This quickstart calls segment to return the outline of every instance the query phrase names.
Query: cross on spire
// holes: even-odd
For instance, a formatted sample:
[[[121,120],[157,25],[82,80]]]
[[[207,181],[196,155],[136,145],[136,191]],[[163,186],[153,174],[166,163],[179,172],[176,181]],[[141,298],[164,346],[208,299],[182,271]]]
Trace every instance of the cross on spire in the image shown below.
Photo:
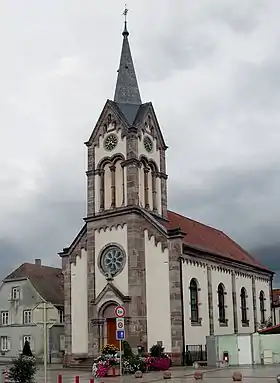
[[[124,27],[123,36],[128,36],[129,34],[127,28],[127,19],[128,9],[126,4],[125,3],[125,8],[123,12],[124,20]]]

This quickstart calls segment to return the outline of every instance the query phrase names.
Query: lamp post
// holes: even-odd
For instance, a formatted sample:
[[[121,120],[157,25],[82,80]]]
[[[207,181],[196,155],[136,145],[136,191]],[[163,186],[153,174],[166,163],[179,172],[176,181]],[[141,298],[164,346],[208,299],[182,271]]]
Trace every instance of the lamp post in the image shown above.
[[[186,349],[185,340],[185,329],[184,310],[184,301],[183,282],[183,275],[182,264],[184,263],[184,259],[182,255],[180,255],[178,259],[179,263],[179,268],[180,288],[180,292],[181,312],[181,320],[182,326],[181,324],[182,336],[182,366],[185,366],[185,347]]]

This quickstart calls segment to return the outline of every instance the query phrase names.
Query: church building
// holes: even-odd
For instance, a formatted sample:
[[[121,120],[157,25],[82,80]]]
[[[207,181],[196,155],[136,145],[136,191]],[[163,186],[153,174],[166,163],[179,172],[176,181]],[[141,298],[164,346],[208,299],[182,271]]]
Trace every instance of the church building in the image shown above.
[[[169,210],[168,205],[166,162],[167,146],[152,102],[142,102],[129,43],[129,33],[125,22],[121,55],[113,101],[108,99],[86,144],[88,155],[87,176],[87,212],[84,225],[72,243],[60,253],[64,278],[65,308],[65,352],[67,360],[86,358],[98,355],[103,344],[116,344],[115,306],[121,305],[125,307],[125,336],[133,349],[141,345],[147,352],[156,342],[161,342],[166,351],[176,360],[189,345],[205,345],[207,335],[240,334],[253,333],[259,326],[271,317],[271,307],[270,296],[273,273],[262,265],[223,232]]]

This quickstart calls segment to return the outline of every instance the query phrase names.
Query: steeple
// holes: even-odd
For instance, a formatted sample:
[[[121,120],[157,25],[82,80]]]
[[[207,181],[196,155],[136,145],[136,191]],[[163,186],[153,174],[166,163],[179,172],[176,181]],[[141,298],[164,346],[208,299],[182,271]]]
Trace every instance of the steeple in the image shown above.
[[[126,104],[142,105],[140,94],[133,62],[132,58],[128,39],[129,33],[127,29],[127,25],[126,16],[128,11],[126,8],[123,14],[125,15],[124,29],[122,34],[123,36],[123,41],[120,62],[118,73],[117,82],[115,92],[114,99],[115,103]]]

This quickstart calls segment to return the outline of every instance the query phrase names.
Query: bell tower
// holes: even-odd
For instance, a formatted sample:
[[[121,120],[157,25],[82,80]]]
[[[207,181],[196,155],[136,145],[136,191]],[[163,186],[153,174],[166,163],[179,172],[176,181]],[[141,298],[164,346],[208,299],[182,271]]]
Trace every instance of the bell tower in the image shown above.
[[[153,214],[166,218],[167,212],[167,198],[165,154],[166,146],[151,102],[142,103],[137,79],[128,39],[129,35],[125,18],[121,54],[114,96],[114,100],[107,100],[100,117],[87,144],[88,150],[88,217],[109,213],[128,206],[137,206]]]

